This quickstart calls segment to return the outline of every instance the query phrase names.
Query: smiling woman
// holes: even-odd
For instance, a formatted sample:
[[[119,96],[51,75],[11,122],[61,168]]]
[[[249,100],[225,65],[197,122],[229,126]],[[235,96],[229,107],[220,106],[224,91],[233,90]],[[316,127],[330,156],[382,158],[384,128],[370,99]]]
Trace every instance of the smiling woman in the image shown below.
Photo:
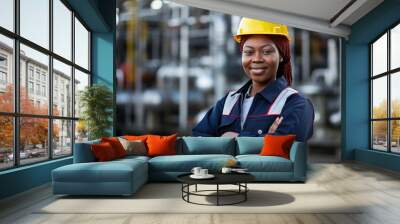
[[[224,97],[210,110],[193,130],[193,136],[225,136],[229,137],[244,136],[263,136],[267,134],[282,135],[295,134],[297,141],[307,141],[313,133],[314,109],[310,101],[291,87],[292,79],[288,29],[285,25],[256,20],[247,18],[243,18],[240,23],[237,34],[233,38],[239,43],[242,54],[242,67],[250,80],[238,90],[230,92]]]

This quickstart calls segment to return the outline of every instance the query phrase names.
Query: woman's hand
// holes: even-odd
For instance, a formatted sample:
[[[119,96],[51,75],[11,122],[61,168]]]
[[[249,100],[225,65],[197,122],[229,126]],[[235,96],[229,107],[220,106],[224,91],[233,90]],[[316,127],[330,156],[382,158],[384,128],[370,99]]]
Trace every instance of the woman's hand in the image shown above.
[[[220,137],[236,137],[240,134],[239,133],[235,132],[226,132]]]
[[[277,117],[273,124],[270,127],[268,131],[268,134],[272,134],[275,133],[275,132],[277,129],[280,123],[282,122],[283,118],[282,116],[278,117]]]

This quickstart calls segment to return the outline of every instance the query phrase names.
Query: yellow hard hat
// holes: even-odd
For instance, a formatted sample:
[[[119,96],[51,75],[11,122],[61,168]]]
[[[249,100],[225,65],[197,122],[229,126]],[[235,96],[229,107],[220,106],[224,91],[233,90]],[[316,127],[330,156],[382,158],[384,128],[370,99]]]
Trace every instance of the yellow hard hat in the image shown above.
[[[288,28],[286,25],[259,20],[247,18],[246,19],[245,17],[241,19],[236,35],[233,35],[233,37],[239,44],[241,40],[243,35],[260,34],[276,35],[280,35],[285,36],[289,41],[290,39],[288,32]]]

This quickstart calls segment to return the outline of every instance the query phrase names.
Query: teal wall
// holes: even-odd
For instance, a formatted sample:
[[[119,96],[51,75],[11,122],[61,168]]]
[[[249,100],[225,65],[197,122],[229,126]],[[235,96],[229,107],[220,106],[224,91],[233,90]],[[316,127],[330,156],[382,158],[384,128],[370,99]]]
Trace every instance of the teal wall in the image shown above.
[[[355,160],[358,161],[369,164],[370,165],[376,166],[395,171],[400,172],[400,155],[398,155],[390,153],[375,151],[368,150],[364,149],[356,149],[355,152]]]
[[[91,67],[92,75],[91,80],[93,84],[98,83],[104,84],[112,90],[114,98],[113,114],[113,125],[109,130],[110,134],[115,135],[116,111],[116,96],[115,67],[115,57],[116,13],[116,0],[66,0],[85,22],[86,25],[90,27],[92,34],[91,41],[92,47],[91,58],[92,62]]]
[[[92,42],[92,53],[91,51],[92,61],[91,67],[92,73],[92,82],[106,84],[113,92],[115,103],[115,68],[114,63],[115,53],[115,18],[116,0],[65,0],[79,15],[90,29],[92,33],[91,44]],[[26,166],[0,172],[0,199],[16,194],[47,183],[51,180],[51,171],[56,168],[62,166],[72,163],[72,157],[49,161],[42,163]],[[111,126],[109,131],[114,132]]]
[[[0,195],[0,199],[22,192],[38,186],[42,185],[51,181],[51,171],[56,168],[62,166],[67,165],[72,163],[72,157],[57,160],[47,161],[43,163],[26,166],[0,172],[0,180],[1,186]]]
[[[109,87],[113,94],[113,124],[109,131],[110,135],[115,136],[116,128],[115,129],[116,121],[116,75],[115,61],[116,55],[116,0],[110,0],[106,1],[102,0],[98,0],[92,5],[96,5],[95,9],[96,8],[100,13],[104,22],[104,28],[96,30],[93,30],[91,39],[92,47],[92,82],[104,84]]]
[[[346,54],[344,58],[346,66],[342,84],[344,87],[346,92],[341,96],[346,98],[342,101],[344,102],[345,114],[343,122],[342,129],[345,129],[343,133],[347,133],[345,137],[341,139],[344,143],[342,154],[342,159],[347,160],[354,160],[354,153],[353,149],[357,147],[361,147],[365,148],[368,147],[368,130],[369,126],[368,122],[369,110],[369,100],[368,93],[369,89],[368,78],[369,74],[368,59],[368,45],[353,44],[347,41],[344,53]]]
[[[111,27],[113,23],[110,23],[109,15],[114,11],[110,6],[115,5],[115,0],[65,0],[73,9],[73,10],[79,14],[80,18],[84,20],[85,24],[90,27],[91,30],[95,32],[106,32],[110,31],[112,27]],[[114,19],[115,22],[115,16]]]
[[[111,33],[93,33],[91,38],[92,42],[92,82],[104,84],[112,90],[114,98],[114,106],[113,127],[109,129],[110,134],[115,135],[115,120],[116,109],[115,105],[116,99],[116,88],[114,80],[115,78],[114,48],[114,43],[115,33],[113,32]]]
[[[400,165],[396,165],[393,160],[400,164],[399,157],[394,155],[384,155],[380,152],[369,150],[369,102],[369,44],[393,25],[400,22],[400,0],[385,0],[384,2],[353,25],[350,37],[344,44],[344,49],[342,59],[344,66],[344,70],[342,77],[342,83],[344,90],[342,96],[343,113],[342,114],[342,160],[356,160],[394,170],[398,170]]]

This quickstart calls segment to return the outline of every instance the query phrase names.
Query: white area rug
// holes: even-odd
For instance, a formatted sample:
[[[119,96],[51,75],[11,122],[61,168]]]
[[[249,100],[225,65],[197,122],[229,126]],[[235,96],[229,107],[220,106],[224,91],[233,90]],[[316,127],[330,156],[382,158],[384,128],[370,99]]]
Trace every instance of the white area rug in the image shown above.
[[[106,213],[110,214],[127,213],[360,213],[360,209],[355,205],[345,201],[339,197],[322,187],[315,184],[296,184],[290,183],[286,184],[278,183],[267,184],[263,183],[248,184],[249,189],[247,201],[236,205],[218,206],[208,206],[191,204],[182,200],[181,195],[181,184],[175,183],[151,183],[145,185],[134,195],[130,197],[76,197],[68,196],[58,197],[53,201],[37,210],[35,213],[60,213],[89,214]],[[215,203],[215,197],[201,197],[193,196],[191,200],[202,203]],[[215,185],[201,185],[197,190],[215,189]],[[228,202],[239,198],[231,197],[225,197],[222,202]],[[235,186],[228,187],[224,186],[224,190]]]

